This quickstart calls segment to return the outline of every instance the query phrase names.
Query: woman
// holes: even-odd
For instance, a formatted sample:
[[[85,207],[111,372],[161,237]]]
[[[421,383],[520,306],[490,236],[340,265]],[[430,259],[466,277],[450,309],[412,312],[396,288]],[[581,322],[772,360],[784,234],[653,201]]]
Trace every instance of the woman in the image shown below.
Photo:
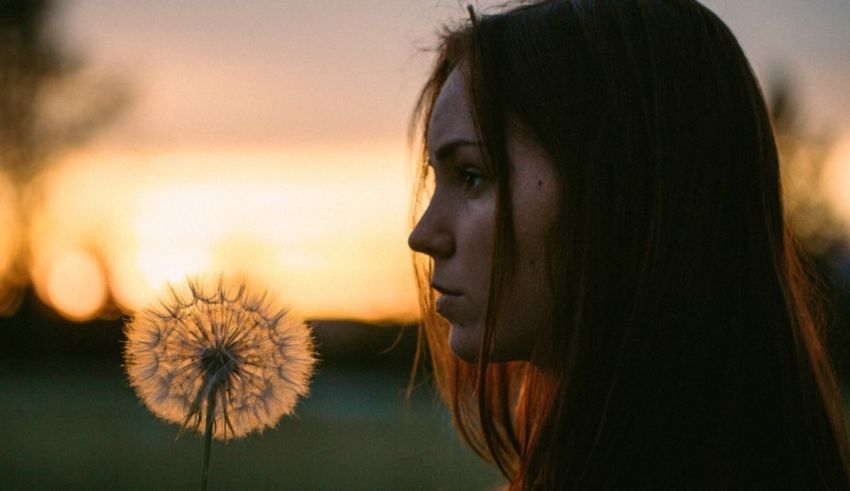
[[[423,254],[418,270],[426,338],[437,385],[462,435],[479,454],[498,465],[515,489],[848,489],[848,445],[839,389],[821,342],[817,300],[783,220],[776,149],[760,86],[731,31],[711,12],[694,0],[561,0],[525,4],[500,14],[483,16],[444,35],[435,68],[422,93],[414,120],[423,135],[422,191],[434,185],[432,198],[408,240],[412,249]]]

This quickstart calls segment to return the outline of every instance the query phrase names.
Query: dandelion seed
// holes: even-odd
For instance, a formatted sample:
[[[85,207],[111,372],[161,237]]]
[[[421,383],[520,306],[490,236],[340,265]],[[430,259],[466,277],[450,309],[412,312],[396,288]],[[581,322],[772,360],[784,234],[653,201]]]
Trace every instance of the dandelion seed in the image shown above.
[[[125,364],[131,385],[148,408],[162,419],[181,424],[181,432],[189,428],[198,431],[203,420],[205,424],[204,488],[205,487],[211,437],[221,439],[236,438],[274,426],[283,415],[291,413],[300,397],[307,394],[315,362],[312,338],[306,325],[289,317],[286,310],[274,308],[268,295],[251,293],[243,282],[229,285],[221,277],[214,286],[207,288],[200,279],[189,280],[182,294],[169,285],[169,293],[157,306],[139,312],[126,327]]]

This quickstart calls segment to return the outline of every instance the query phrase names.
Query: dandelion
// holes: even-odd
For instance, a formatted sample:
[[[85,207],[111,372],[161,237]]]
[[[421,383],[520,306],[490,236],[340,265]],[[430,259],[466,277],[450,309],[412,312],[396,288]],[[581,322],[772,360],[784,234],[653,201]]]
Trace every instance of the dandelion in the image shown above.
[[[245,283],[229,284],[221,278],[210,288],[197,279],[189,280],[182,292],[169,285],[167,295],[154,307],[139,312],[126,327],[125,364],[130,383],[146,406],[159,418],[182,425],[178,435],[187,429],[198,431],[204,420],[205,444],[202,487],[206,488],[211,439],[237,438],[275,425],[282,415],[291,413],[300,397],[306,395],[315,363],[312,338],[305,324],[288,316],[286,310],[273,307],[274,302],[266,293],[256,294],[248,290]]]

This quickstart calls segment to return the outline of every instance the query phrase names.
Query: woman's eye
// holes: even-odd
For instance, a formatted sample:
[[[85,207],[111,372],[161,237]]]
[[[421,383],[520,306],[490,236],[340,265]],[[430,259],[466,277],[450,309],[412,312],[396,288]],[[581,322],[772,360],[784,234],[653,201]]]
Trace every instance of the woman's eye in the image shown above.
[[[474,191],[481,187],[484,182],[485,178],[481,173],[471,168],[466,167],[457,169],[463,183],[463,187],[465,191]]]

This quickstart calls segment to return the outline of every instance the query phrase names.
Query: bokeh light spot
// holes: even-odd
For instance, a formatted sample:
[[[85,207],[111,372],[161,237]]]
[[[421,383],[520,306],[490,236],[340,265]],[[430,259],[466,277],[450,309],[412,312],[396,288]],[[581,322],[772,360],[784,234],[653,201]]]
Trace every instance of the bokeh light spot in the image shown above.
[[[103,271],[96,258],[90,253],[80,250],[72,250],[59,255],[48,268],[46,282],[46,293],[50,304],[62,314],[73,320],[82,321],[89,320],[97,315],[106,302],[107,294],[107,287]]]
[[[850,223],[850,187],[850,135],[846,135],[842,139],[838,141],[825,168],[823,177],[824,181],[823,184],[826,192],[835,209],[836,213],[847,222]],[[846,234],[850,235],[850,230],[845,230]]]

